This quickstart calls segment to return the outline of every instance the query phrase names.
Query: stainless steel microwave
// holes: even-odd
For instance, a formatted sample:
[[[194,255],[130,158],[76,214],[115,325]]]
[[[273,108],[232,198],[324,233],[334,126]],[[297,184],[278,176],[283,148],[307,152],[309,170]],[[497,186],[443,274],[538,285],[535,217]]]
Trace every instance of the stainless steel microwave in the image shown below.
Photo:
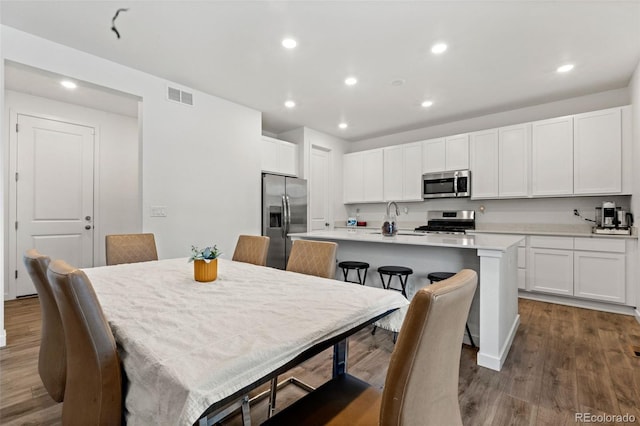
[[[428,173],[423,175],[422,180],[422,184],[423,198],[442,198],[471,197],[471,174],[469,170],[459,170],[437,173]]]

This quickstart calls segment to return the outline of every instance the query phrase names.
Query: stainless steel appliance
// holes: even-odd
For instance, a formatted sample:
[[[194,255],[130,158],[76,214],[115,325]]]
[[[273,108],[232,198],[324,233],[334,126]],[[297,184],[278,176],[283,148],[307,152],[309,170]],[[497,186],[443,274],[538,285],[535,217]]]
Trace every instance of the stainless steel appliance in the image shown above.
[[[287,235],[291,233],[302,232],[307,232],[307,180],[270,174],[262,174],[262,235],[271,237],[267,260],[267,266],[274,267],[280,269],[285,269],[291,248],[291,240]]]
[[[471,174],[469,170],[459,170],[437,173],[428,173],[423,175],[422,180],[422,184],[423,198],[427,199],[432,198],[471,197]]]
[[[596,225],[593,229],[593,232],[597,234],[620,234],[625,235],[631,233],[631,228],[633,225],[633,215],[628,211],[622,210],[621,207],[616,206],[614,202],[603,202],[601,207],[596,207],[596,217],[595,221]]]
[[[429,211],[427,214],[427,225],[420,226],[414,229],[417,232],[453,234],[464,234],[466,230],[471,230],[475,229],[475,211]]]

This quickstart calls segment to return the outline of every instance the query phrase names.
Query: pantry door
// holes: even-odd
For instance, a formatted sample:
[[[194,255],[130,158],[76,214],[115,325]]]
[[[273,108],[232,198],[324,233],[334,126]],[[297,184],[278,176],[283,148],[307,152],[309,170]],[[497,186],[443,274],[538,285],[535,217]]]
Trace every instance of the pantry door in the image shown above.
[[[94,128],[22,114],[17,115],[16,191],[16,297],[29,295],[37,293],[22,262],[23,253],[33,247],[54,259],[62,259],[76,267],[93,267],[94,143]]]

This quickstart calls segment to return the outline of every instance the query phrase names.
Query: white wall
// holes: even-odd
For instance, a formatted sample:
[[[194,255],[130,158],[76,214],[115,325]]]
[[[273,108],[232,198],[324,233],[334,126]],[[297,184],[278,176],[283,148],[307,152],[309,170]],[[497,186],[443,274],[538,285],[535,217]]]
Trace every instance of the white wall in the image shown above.
[[[633,183],[632,210],[635,214],[635,219],[640,221],[640,167],[637,166],[640,165],[640,63],[639,61],[630,84],[630,91],[632,106],[633,140],[634,140],[633,159],[634,168],[633,169]],[[640,281],[638,279],[636,293],[636,318],[640,323]],[[640,277],[640,258],[639,256],[636,271],[636,277]],[[640,257],[640,250],[638,252]]]
[[[6,346],[6,333],[4,325],[4,303],[0,303],[0,347]],[[0,65],[0,111],[4,111],[4,68],[3,61]],[[6,251],[4,244],[0,244],[0,275],[1,279],[5,280],[5,264],[4,262]],[[5,162],[3,159],[0,163],[0,181],[5,181]],[[0,210],[0,224],[5,224],[5,203]],[[5,133],[4,132],[5,127],[4,120],[0,119],[0,138],[4,138]],[[0,30],[0,59],[4,58],[3,53],[3,45],[4,39]],[[0,241],[5,241],[5,225],[0,225]],[[0,186],[0,200],[4,200],[5,188],[4,182]],[[4,282],[2,288],[6,288]],[[1,8],[0,6],[0,19],[1,17]]]
[[[142,222],[138,122],[137,118],[120,115],[13,91],[7,90],[5,94],[5,125],[16,113],[28,113],[68,122],[90,126],[96,128],[96,171],[95,216],[96,222],[94,252],[95,266],[105,265],[105,235],[116,233],[133,233],[142,231]],[[13,161],[8,155],[6,143],[4,154],[8,161]],[[5,297],[7,293],[8,284],[5,288]]]
[[[260,233],[260,154],[261,112],[198,91],[189,89],[194,95],[194,106],[190,107],[167,101],[165,95],[167,85],[181,86],[159,78],[121,65],[2,25],[2,58],[138,96],[143,99],[140,117],[142,132],[142,223],[144,231],[155,233],[160,258],[188,256],[191,244],[202,245],[215,243],[227,256],[231,256],[239,233]],[[166,206],[168,214],[166,218],[149,218],[150,206]],[[7,180],[4,172],[1,179]]]
[[[522,123],[567,115],[619,106],[628,105],[631,101],[629,90],[624,88],[544,104],[452,122],[444,124],[431,126],[405,132],[353,142],[348,147],[348,152],[353,152],[440,137]]]

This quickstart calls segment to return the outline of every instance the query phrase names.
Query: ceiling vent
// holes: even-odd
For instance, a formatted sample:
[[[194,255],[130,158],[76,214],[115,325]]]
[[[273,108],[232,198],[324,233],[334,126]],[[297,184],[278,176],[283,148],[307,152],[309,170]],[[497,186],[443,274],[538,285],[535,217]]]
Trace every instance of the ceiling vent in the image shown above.
[[[179,89],[171,87],[167,87],[167,98],[168,100],[184,104],[186,105],[193,106],[193,94],[188,92],[183,91]]]

